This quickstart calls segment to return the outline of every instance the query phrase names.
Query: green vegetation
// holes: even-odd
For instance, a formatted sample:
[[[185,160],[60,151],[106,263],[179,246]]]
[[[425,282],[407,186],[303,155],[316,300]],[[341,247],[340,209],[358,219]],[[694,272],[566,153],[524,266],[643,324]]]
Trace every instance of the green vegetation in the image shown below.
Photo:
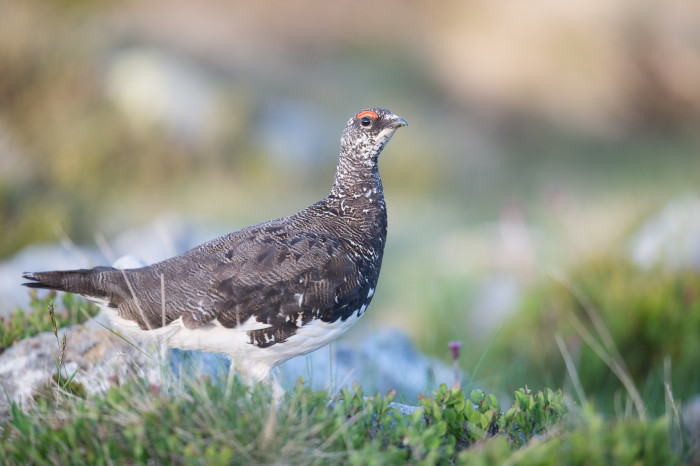
[[[569,417],[561,392],[546,390],[535,394],[525,389],[516,392],[512,408],[502,413],[495,397],[476,390],[471,393],[472,404],[458,387],[447,389],[444,385],[430,397],[421,399],[422,408],[405,417],[390,405],[395,393],[365,397],[358,385],[331,398],[326,392],[313,392],[300,381],[276,408],[269,391],[260,385],[249,389],[234,379],[221,383],[195,379],[157,387],[139,379],[110,389],[104,395],[82,399],[57,390],[55,399],[40,399],[37,406],[23,410],[13,404],[10,421],[1,430],[0,460],[6,465],[50,462],[78,464],[129,463],[216,464],[243,463],[336,464],[400,464],[406,462],[426,464],[492,464],[496,462],[591,464],[604,460],[620,463],[673,464],[679,459],[671,450],[665,419],[650,422],[636,421],[605,422],[596,414],[579,412]]]
[[[52,326],[52,330],[57,342],[58,348],[58,352],[54,354],[54,361],[57,373],[52,376],[52,380],[57,386],[61,390],[73,395],[84,397],[87,395],[84,387],[73,379],[79,370],[77,368],[73,373],[69,375],[65,366],[65,353],[67,341],[67,334],[64,332],[61,339],[59,339],[58,330],[53,301],[49,301],[48,306],[48,313],[50,317]]]
[[[0,317],[0,354],[7,348],[19,340],[30,337],[43,332],[62,327],[82,323],[97,314],[99,310],[96,306],[72,294],[61,293],[61,297],[64,311],[58,312],[54,311],[53,302],[56,298],[57,293],[52,291],[43,298],[39,298],[35,290],[31,291],[31,308],[28,313],[18,309],[6,319]]]
[[[72,374],[65,373],[61,356],[66,343],[58,338],[58,322],[71,323],[82,301],[65,298],[69,311],[59,322],[49,311],[47,321],[59,341],[56,362],[60,375],[52,379],[35,396],[35,405],[11,404],[8,421],[0,429],[0,464],[64,463],[79,464],[127,463],[221,464],[237,463],[350,464],[503,464],[679,464],[689,445],[683,445],[672,409],[658,416],[611,417],[595,411],[586,401],[582,407],[563,396],[561,390],[532,391],[526,387],[516,390],[509,406],[501,403],[496,396],[477,389],[467,394],[457,385],[450,388],[443,384],[429,396],[419,396],[419,406],[413,413],[403,415],[392,405],[396,392],[366,397],[358,383],[332,397],[327,392],[314,392],[301,381],[276,405],[266,386],[247,387],[234,378],[214,380],[187,373],[177,379],[165,373],[159,386],[137,377],[100,395],[86,395],[83,387],[71,385]],[[52,306],[49,301],[34,299],[34,307]]]
[[[643,403],[642,410],[655,416],[665,412],[666,391],[663,383],[668,382],[677,398],[684,400],[698,393],[700,386],[700,338],[700,276],[695,272],[672,272],[661,269],[643,270],[624,260],[607,258],[589,262],[572,272],[568,278],[555,277],[531,291],[518,312],[507,320],[488,357],[492,377],[500,371],[499,385],[507,387],[521,384],[561,386],[569,376],[555,337],[558,333],[573,361],[585,395],[607,414],[625,414],[634,401],[619,375],[622,371],[628,376],[632,385],[639,388]]]

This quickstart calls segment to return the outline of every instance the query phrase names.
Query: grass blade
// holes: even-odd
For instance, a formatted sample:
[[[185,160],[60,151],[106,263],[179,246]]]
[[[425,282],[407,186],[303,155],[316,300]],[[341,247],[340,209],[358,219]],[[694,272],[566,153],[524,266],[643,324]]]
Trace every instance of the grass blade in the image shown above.
[[[98,321],[97,323],[104,328],[110,332],[124,341],[131,346],[136,349],[155,363],[158,364],[158,362],[150,355],[144,351],[137,345],[130,341],[120,334],[111,328]]]
[[[481,356],[479,360],[470,377],[470,381],[464,389],[464,393],[468,393],[469,388],[472,386],[480,367],[489,351],[494,342],[502,330],[505,323],[505,319],[501,324],[498,329],[489,342],[487,346]]]

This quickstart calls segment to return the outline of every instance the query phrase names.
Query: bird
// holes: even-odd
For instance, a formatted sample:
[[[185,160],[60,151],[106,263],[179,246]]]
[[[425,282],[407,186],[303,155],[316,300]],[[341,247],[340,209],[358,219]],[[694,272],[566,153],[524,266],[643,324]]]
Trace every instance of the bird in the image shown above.
[[[23,273],[26,287],[74,293],[96,303],[120,331],[141,339],[153,338],[168,347],[224,354],[231,360],[231,368],[246,384],[263,383],[272,386],[276,394],[284,392],[273,375],[275,367],[286,360],[317,350],[340,336],[365,314],[376,290],[387,236],[387,211],[377,162],[380,154],[397,129],[407,125],[406,120],[383,108],[368,108],[354,115],[346,124],[340,140],[340,153],[333,184],[327,197],[292,215],[256,224],[211,240],[172,258],[147,266],[126,269],[106,266],[75,270]]]

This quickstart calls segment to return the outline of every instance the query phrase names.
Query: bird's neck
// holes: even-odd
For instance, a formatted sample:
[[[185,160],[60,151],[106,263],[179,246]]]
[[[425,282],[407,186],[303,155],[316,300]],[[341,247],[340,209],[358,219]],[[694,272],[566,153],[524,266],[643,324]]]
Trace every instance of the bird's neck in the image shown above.
[[[331,192],[331,196],[343,199],[357,199],[361,197],[379,197],[383,196],[382,183],[379,174],[376,160],[368,160],[358,159],[351,157],[341,157],[336,170],[334,182]]]
[[[334,184],[329,195],[324,201],[334,214],[344,219],[345,233],[354,237],[357,244],[363,244],[367,251],[371,251],[378,268],[380,265],[387,233],[387,214],[382,184],[379,174],[376,159],[370,163],[357,163],[352,159],[341,157],[336,171]]]

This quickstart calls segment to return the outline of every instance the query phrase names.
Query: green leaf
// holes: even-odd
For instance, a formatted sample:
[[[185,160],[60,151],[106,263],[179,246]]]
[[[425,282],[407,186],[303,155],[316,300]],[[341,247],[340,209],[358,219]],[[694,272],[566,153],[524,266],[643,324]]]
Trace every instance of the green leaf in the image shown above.
[[[485,396],[484,390],[476,389],[471,392],[470,397],[473,402],[477,404],[479,404],[484,400]]]

